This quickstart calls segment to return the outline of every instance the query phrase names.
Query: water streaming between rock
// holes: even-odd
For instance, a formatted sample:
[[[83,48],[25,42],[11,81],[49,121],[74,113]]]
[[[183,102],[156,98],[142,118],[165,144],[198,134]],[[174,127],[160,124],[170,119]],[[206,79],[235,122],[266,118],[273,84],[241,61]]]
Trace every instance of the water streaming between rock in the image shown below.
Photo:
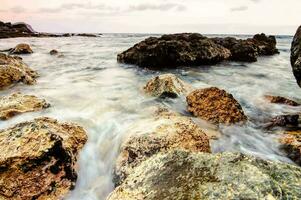
[[[1,91],[1,95],[19,91],[26,94],[32,94],[50,101],[52,108],[39,112],[22,114],[8,121],[0,122],[0,128],[6,128],[16,123],[28,120],[41,116],[49,116],[60,120],[77,122],[87,130],[89,139],[80,155],[79,162],[79,176],[76,188],[67,199],[74,200],[96,200],[104,199],[113,190],[113,186],[111,173],[122,139],[126,134],[127,127],[140,118],[148,118],[149,114],[147,108],[156,104],[164,104],[172,109],[187,115],[185,99],[181,98],[173,100],[162,101],[144,95],[141,89],[148,79],[157,74],[170,72],[176,74],[194,86],[199,87],[216,86],[230,92],[241,104],[247,115],[252,119],[263,119],[283,113],[301,111],[300,107],[292,109],[286,106],[268,104],[263,98],[264,94],[280,95],[293,98],[301,97],[301,91],[296,84],[292,74],[289,60],[290,44],[293,37],[285,36],[277,37],[278,47],[281,54],[269,57],[262,57],[255,63],[224,62],[216,66],[186,67],[158,72],[143,70],[133,66],[118,64],[116,60],[116,54],[151,35],[125,34],[106,34],[98,38],[73,37],[69,38],[22,38],[1,40],[0,49],[6,49],[12,47],[21,42],[29,43],[35,52],[34,54],[22,57],[29,66],[39,72],[40,76],[36,85],[30,86],[20,84],[8,90]],[[279,160],[285,162],[291,162],[279,149],[279,145],[276,141],[277,135],[272,135],[267,133],[252,122],[242,127],[238,126],[221,127],[222,136],[219,140],[212,142],[212,148],[214,152],[225,151],[238,151],[272,160]],[[63,53],[63,57],[49,56],[50,49],[57,49]],[[197,120],[196,118],[196,123],[204,123]]]

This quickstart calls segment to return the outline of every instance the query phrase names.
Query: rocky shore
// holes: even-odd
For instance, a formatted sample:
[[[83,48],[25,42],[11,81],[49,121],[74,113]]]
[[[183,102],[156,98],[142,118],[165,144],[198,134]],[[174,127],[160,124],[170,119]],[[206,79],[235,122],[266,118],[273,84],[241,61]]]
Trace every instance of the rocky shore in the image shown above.
[[[209,38],[197,33],[185,33],[181,34],[176,34],[164,35],[158,38],[152,37],[148,38],[125,51],[117,55],[117,59],[120,63],[124,63],[137,65],[141,67],[152,68],[171,68],[183,66],[213,65],[226,60],[235,61],[255,62],[259,56],[273,55],[279,53],[278,49],[276,47],[276,40],[274,36],[267,36],[264,34],[258,34],[251,38],[244,40],[231,37],[221,38]]]
[[[28,24],[24,23],[19,23],[13,24],[9,22],[5,23],[5,22],[0,21],[0,39],[8,38],[25,37],[70,37],[74,36],[89,37],[97,37],[101,35],[101,34],[81,33],[64,33],[60,34],[48,33],[38,32],[34,31],[32,27]]]
[[[288,107],[291,112],[283,114],[271,113],[267,122],[251,118],[250,113],[246,112],[246,105],[233,93],[221,85],[196,87],[173,73],[156,73],[141,87],[141,97],[151,102],[143,112],[147,112],[147,118],[126,120],[127,128],[122,138],[117,157],[112,170],[112,179],[114,189],[106,200],[145,200],[170,199],[174,200],[191,199],[263,199],[268,200],[301,199],[301,138],[300,101],[276,95],[263,94],[261,99],[269,105]],[[7,200],[31,199],[44,200],[65,199],[69,192],[76,187],[77,175],[77,162],[78,156],[88,139],[88,134],[83,127],[71,122],[62,122],[46,116],[16,123],[0,131],[0,199]],[[118,62],[138,65],[140,67],[161,69],[200,65],[212,65],[223,61],[256,62],[259,56],[270,56],[278,53],[275,37],[262,34],[243,40],[230,37],[222,38],[209,38],[196,33],[184,33],[181,34],[164,35],[158,38],[151,37],[118,55]],[[237,152],[214,153],[212,144],[223,136],[222,127],[244,127],[251,124],[266,134],[271,134],[283,153],[292,163],[273,161]],[[19,84],[31,85],[38,84],[39,73],[27,65],[19,55],[34,56],[38,51],[32,46],[22,43],[0,54],[0,91],[10,89]],[[23,113],[47,111],[56,105],[41,96],[26,94],[22,92],[0,95],[0,120],[9,120],[27,115]],[[30,26],[23,24],[0,23],[0,37],[44,37],[44,34],[34,32]],[[292,44],[291,62],[299,86],[299,68],[301,36],[299,28]],[[62,55],[58,50],[48,49],[45,55],[52,59]],[[167,105],[167,101],[175,101],[182,112],[177,112]],[[78,34],[78,36],[95,37],[89,34]],[[203,126],[201,122],[208,124],[211,128]],[[103,177],[94,177],[96,182]],[[66,33],[64,37],[73,35]],[[114,151],[110,146],[108,151]],[[92,170],[88,167],[82,170]],[[102,123],[95,119],[96,123]]]

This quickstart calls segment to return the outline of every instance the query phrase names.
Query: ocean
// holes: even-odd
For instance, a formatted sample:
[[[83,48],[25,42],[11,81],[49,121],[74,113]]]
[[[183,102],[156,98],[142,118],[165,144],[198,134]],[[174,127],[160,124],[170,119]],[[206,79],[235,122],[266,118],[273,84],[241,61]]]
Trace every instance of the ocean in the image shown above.
[[[222,137],[211,144],[213,152],[231,151],[236,152],[241,152],[266,159],[292,163],[280,149],[276,134],[269,133],[257,125],[253,120],[265,120],[277,115],[294,112],[301,112],[301,107],[293,108],[269,103],[262,97],[267,94],[284,96],[292,99],[301,97],[301,91],[295,82],[290,64],[290,49],[292,36],[277,36],[277,44],[280,54],[272,56],[262,57],[256,63],[232,62],[223,62],[214,66],[206,66],[192,67],[184,66],[177,69],[167,69],[160,71],[153,71],[140,68],[136,66],[117,63],[117,54],[127,49],[136,43],[150,36],[159,36],[147,34],[104,34],[100,37],[93,38],[85,37],[47,38],[21,38],[3,39],[0,43],[0,49],[8,49],[19,43],[29,43],[35,53],[28,55],[22,55],[23,60],[33,69],[37,70],[40,75],[36,84],[31,86],[20,84],[7,90],[1,91],[0,95],[4,95],[19,91],[25,94],[32,94],[47,100],[52,106],[48,109],[42,111],[23,114],[6,121],[0,122],[0,128],[6,128],[14,124],[43,116],[55,118],[61,121],[69,121],[77,123],[86,129],[89,140],[80,154],[78,162],[78,179],[76,187],[70,194],[67,199],[72,200],[103,200],[113,190],[112,171],[120,146],[128,131],[128,127],[137,120],[150,117],[147,108],[156,105],[164,105],[175,111],[188,115],[184,98],[165,100],[160,100],[148,96],[143,93],[142,88],[150,78],[163,73],[172,73],[178,76],[195,87],[200,88],[215,86],[225,90],[233,95],[242,106],[246,114],[251,120],[245,126],[220,126]],[[51,49],[56,49],[64,55],[61,57],[48,55]],[[196,118],[196,123],[204,123]],[[241,35],[235,37],[247,38]]]

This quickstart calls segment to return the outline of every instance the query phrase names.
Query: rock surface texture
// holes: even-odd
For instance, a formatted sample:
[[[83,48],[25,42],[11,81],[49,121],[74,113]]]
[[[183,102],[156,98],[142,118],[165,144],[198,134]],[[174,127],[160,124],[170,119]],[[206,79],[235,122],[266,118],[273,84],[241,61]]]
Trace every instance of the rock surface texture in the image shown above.
[[[163,74],[165,75],[160,75],[153,78],[149,81],[147,83],[145,87],[144,86],[144,91],[148,94],[152,96],[159,97],[177,97],[181,95],[186,95],[192,90],[191,86],[180,79],[175,75],[171,74]]]
[[[270,103],[281,104],[292,106],[300,106],[300,104],[295,101],[289,99],[284,97],[278,96],[265,95],[265,97]]]
[[[18,124],[13,127],[0,131],[0,200],[30,200],[35,199],[39,200],[54,199],[61,199],[69,190],[74,188],[77,176],[74,166],[76,161],[77,154],[86,142],[87,138],[85,131],[80,127],[74,124],[60,123],[53,119],[47,118],[40,118],[33,121]]]
[[[247,120],[247,118],[240,104],[234,99],[232,95],[223,90],[219,89],[215,87],[210,87],[212,88],[199,89],[192,92],[188,95],[186,99],[188,107],[188,111],[192,113],[195,116],[215,124],[223,123],[224,124],[232,124],[240,122],[243,122]]]
[[[283,149],[288,153],[288,157],[294,161],[299,165],[301,166],[301,130],[299,129],[297,130],[285,131],[283,136],[280,140],[283,145]]]
[[[14,116],[22,113],[29,112],[38,111],[49,107],[51,105],[44,100],[45,99],[40,99],[34,96],[30,95],[24,95],[20,93],[15,93],[13,94],[8,96],[0,97],[0,120],[6,120],[13,117]]]
[[[12,49],[11,49],[9,53],[12,54],[29,54],[33,53],[33,51],[30,46],[30,45],[22,43],[23,44],[18,44],[17,46]]]
[[[143,161],[155,154],[173,149],[185,149],[194,152],[211,152],[210,148],[209,139],[205,133],[188,117],[180,116],[174,113],[166,112],[162,112],[155,118],[147,120],[143,120],[132,126],[129,130],[129,137],[123,144],[121,148],[121,152],[117,160],[115,170],[115,176],[114,181],[115,185],[120,185],[128,175],[132,173],[135,167]]]
[[[257,57],[263,55],[272,55],[278,52],[276,45],[276,40],[274,36],[267,36],[264,34],[258,34],[251,38],[243,40],[230,37],[224,38],[208,38],[196,33],[184,33],[182,34],[178,34],[164,35],[160,38],[150,37],[127,50],[117,56],[117,60],[122,63],[133,64],[137,65],[141,67],[156,68],[168,67],[170,68],[184,65],[188,66],[217,64],[217,63],[225,60],[242,61],[253,62],[257,61]]]
[[[123,199],[132,200],[148,200],[167,199],[172,200],[195,199],[213,200],[236,199],[268,199],[278,200],[301,199],[301,168],[296,166],[282,163],[265,161],[257,158],[237,153],[222,153],[218,154],[198,153],[194,153],[180,150],[178,151],[170,151],[166,153],[161,153],[156,155],[141,163],[134,171],[124,182],[121,186],[117,187],[106,200],[119,200]]]
[[[292,45],[291,48],[291,58],[290,58],[293,71],[293,73],[299,86],[301,87],[301,26],[300,26],[297,31],[293,39]]]
[[[34,84],[35,80],[38,76],[37,72],[31,69],[24,63],[20,57],[13,56],[9,56],[5,54],[1,53],[0,54],[0,90],[19,82],[22,82],[26,84]]]

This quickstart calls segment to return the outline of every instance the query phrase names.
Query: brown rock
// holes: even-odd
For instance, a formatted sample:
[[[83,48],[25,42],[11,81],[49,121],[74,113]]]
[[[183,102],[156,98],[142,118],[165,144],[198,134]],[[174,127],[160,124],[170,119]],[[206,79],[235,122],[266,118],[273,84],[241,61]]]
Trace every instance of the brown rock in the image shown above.
[[[288,99],[284,97],[278,96],[265,95],[265,97],[269,102],[279,104],[283,104],[291,106],[300,106],[300,104],[292,100]]]
[[[173,149],[184,149],[196,152],[210,152],[210,146],[208,136],[189,118],[172,113],[163,111],[158,114],[160,115],[152,119],[142,120],[129,129],[129,137],[123,144],[121,148],[121,152],[117,159],[114,180],[115,185],[120,185],[129,174],[131,174],[135,167],[140,163],[155,154]]]
[[[215,87],[200,89],[194,91],[187,96],[188,111],[192,113],[194,116],[199,117],[212,123],[217,124],[219,123],[230,124],[247,121],[247,119],[241,106],[233,97],[232,95],[223,90],[221,90]]]
[[[68,123],[59,124],[56,120],[48,118],[40,118],[33,121],[18,124],[13,127],[0,131],[0,199],[7,200],[23,200],[35,199],[39,200],[46,199],[62,199],[65,194],[71,189],[73,189],[77,178],[77,175],[74,167],[78,153],[85,143],[87,139],[85,131],[80,127],[74,124]]]
[[[21,43],[23,44],[18,44],[17,46],[10,50],[12,51],[8,52],[11,54],[29,54],[33,53],[32,49],[31,48],[28,44],[25,44]]]
[[[285,131],[283,136],[281,137],[280,141],[283,145],[283,149],[288,153],[288,157],[294,161],[299,165],[301,166],[301,130],[299,129],[295,129],[297,130]]]
[[[50,105],[44,99],[40,99],[34,96],[30,95],[24,95],[20,93],[15,93],[9,96],[0,97],[0,120],[6,120],[16,115],[27,112],[32,112],[41,110],[49,107]]]
[[[301,25],[297,30],[295,35],[293,39],[293,41],[291,47],[291,55],[290,59],[292,68],[293,69],[293,73],[296,79],[298,85],[301,87]]]
[[[26,84],[34,84],[35,80],[38,76],[37,72],[31,69],[24,63],[20,57],[14,57],[6,55],[7,54],[0,53],[0,90],[12,85],[18,82],[22,82]]]
[[[252,40],[257,47],[258,54],[261,55],[273,55],[279,53],[279,52],[276,46],[276,40],[275,36],[267,36],[263,33],[259,34],[256,34],[252,39]]]
[[[54,49],[50,51],[49,54],[52,55],[57,55],[59,52],[56,50]]]
[[[148,94],[152,96],[159,97],[177,97],[181,95],[186,95],[189,91],[193,90],[191,86],[180,79],[175,75],[173,74],[163,74],[165,75],[160,75],[153,78],[149,81],[147,83],[145,87],[144,86],[144,91]]]
[[[298,126],[299,122],[299,115],[278,115],[280,116],[273,117],[270,121],[270,122],[265,125],[265,129],[266,128],[270,129],[268,128],[279,127],[294,127]]]

